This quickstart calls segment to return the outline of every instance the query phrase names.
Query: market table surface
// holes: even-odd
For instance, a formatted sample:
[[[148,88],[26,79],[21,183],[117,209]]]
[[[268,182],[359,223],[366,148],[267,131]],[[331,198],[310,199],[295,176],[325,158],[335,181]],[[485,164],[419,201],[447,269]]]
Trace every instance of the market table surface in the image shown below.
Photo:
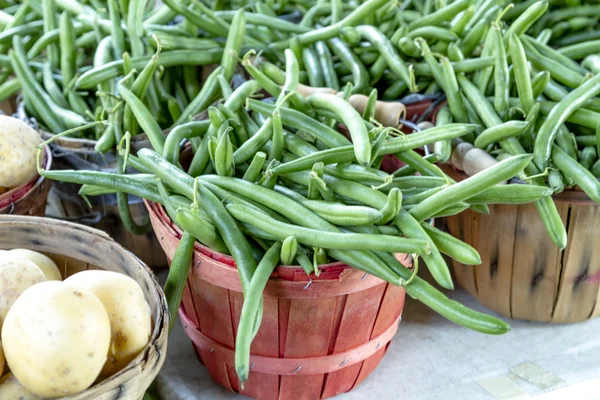
[[[361,384],[352,391],[334,398],[341,400],[377,399],[422,400],[466,399],[471,400],[504,399],[519,400],[532,398],[548,400],[561,399],[600,400],[600,319],[574,325],[551,325],[512,320],[512,332],[502,336],[487,336],[453,324],[414,300],[408,299],[399,329],[379,367]],[[160,399],[169,400],[214,399],[219,400],[242,400],[247,398],[229,392],[212,381],[207,371],[197,360],[190,341],[178,322],[170,340],[167,359],[158,379]],[[478,310],[489,312],[465,291],[450,292],[450,297]],[[158,273],[163,282],[165,272]]]

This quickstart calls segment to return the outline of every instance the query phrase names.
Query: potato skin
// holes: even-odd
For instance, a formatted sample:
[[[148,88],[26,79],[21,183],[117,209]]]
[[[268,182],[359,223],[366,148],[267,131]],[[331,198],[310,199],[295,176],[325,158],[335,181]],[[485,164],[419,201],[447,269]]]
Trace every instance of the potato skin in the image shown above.
[[[42,400],[41,398],[27,391],[10,372],[4,377],[0,381],[0,399],[5,400]]]
[[[38,283],[47,280],[41,270],[32,262],[24,258],[6,251],[0,251],[0,328],[9,310],[18,297],[28,288]]]
[[[63,282],[49,281],[40,283],[26,290],[16,301],[6,317],[2,331],[2,340],[8,365],[12,373],[27,390],[38,396],[48,398],[57,398],[82,392],[94,383],[106,361],[110,342],[110,323],[105,309],[97,297],[87,290]]]
[[[9,251],[10,253],[24,257],[35,264],[42,272],[46,278],[46,280],[62,280],[62,277],[58,268],[56,264],[50,258],[45,255],[41,253],[26,249],[13,249]]]
[[[28,182],[37,175],[37,167],[36,163],[37,151],[36,146],[43,142],[40,135],[32,128],[24,122],[18,119],[2,115],[0,115],[0,187],[11,188],[22,185]]]
[[[66,279],[65,282],[91,291],[103,304],[108,314],[111,325],[111,343],[107,362],[99,376],[107,377],[121,370],[143,350],[149,341],[152,327],[151,310],[138,283],[130,277],[116,272],[96,270],[89,270],[80,272]]]

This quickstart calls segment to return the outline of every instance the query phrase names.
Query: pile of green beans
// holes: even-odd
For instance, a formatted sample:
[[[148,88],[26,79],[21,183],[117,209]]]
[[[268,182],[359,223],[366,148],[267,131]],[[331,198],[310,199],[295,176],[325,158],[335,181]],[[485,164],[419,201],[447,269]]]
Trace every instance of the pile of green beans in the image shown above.
[[[471,206],[483,208],[490,203],[523,203],[544,199],[553,192],[548,188],[522,185],[516,193],[497,185],[521,173],[532,160],[531,154],[510,157],[482,173],[456,184],[415,150],[425,145],[473,134],[478,125],[454,123],[409,135],[377,123],[368,112],[361,116],[343,96],[316,93],[305,99],[293,89],[299,86],[299,61],[293,51],[285,51],[285,91],[265,75],[245,82],[233,90],[227,85],[218,86],[220,100],[209,107],[207,120],[187,122],[177,126],[162,142],[153,143],[153,149],[141,149],[134,155],[122,150],[121,155],[140,175],[128,175],[83,171],[39,171],[47,178],[82,184],[81,195],[112,192],[133,194],[163,205],[170,218],[186,233],[175,259],[188,264],[192,248],[189,243],[190,236],[213,250],[230,254],[236,262],[245,299],[236,341],[236,370],[242,383],[248,378],[250,344],[259,326],[262,313],[261,293],[273,269],[280,263],[300,265],[307,274],[319,274],[318,265],[333,261],[339,261],[393,284],[404,286],[407,293],[454,322],[488,334],[506,333],[510,327],[502,321],[468,309],[451,300],[396,260],[394,253],[405,253],[424,260],[435,280],[444,288],[454,288],[443,254],[474,266],[482,261],[474,248],[429,225],[432,217],[455,214]],[[171,265],[168,296],[172,312],[179,304],[182,286],[176,284],[186,279],[188,268],[182,265]],[[396,176],[380,171],[382,158],[396,155],[421,175],[406,173]],[[120,91],[120,96],[133,110],[134,118],[147,118],[137,110],[139,100],[132,92]],[[179,156],[182,149],[191,149],[190,160]],[[255,99],[260,92],[272,96],[262,100]],[[245,64],[249,74],[256,71],[252,64]],[[125,109],[123,102],[118,102],[117,110]]]

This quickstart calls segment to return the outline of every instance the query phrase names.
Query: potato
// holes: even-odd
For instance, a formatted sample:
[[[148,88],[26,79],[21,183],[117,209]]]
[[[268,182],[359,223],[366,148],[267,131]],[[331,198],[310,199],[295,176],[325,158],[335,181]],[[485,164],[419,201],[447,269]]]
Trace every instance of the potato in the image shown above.
[[[17,298],[28,288],[38,283],[46,280],[41,270],[32,262],[22,257],[7,251],[0,251],[0,328],[10,308]]]
[[[0,186],[8,188],[12,188],[26,183],[33,179],[37,174],[37,166],[36,162],[37,150],[36,146],[42,142],[40,135],[32,128],[24,122],[18,119],[2,115],[0,115]]]
[[[100,377],[106,377],[111,375],[122,369],[142,351],[147,344],[150,338],[152,326],[150,307],[146,301],[142,290],[136,281],[125,275],[115,272],[95,270],[91,270],[78,273],[66,279],[65,283],[84,288],[95,294],[105,307],[109,317],[111,326],[111,343],[107,362],[102,371]]]
[[[89,291],[63,282],[50,281],[40,283],[28,289],[16,300],[5,319],[1,337],[4,347],[7,364],[13,374],[26,389],[40,397],[55,398],[80,393],[94,383],[106,361],[110,343],[110,322],[104,307],[97,297]]]
[[[46,278],[46,280],[62,280],[61,274],[56,264],[50,258],[43,254],[31,250],[25,249],[13,249],[9,251],[9,252],[23,257],[27,259],[37,265],[40,269]]]
[[[0,399],[5,400],[42,400],[41,398],[27,391],[18,381],[13,375],[9,373],[4,377],[0,381]]]

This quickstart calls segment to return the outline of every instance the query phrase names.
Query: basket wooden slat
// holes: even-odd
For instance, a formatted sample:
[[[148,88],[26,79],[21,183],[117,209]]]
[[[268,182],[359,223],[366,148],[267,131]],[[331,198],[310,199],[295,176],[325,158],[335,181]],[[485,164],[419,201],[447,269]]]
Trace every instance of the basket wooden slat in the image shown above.
[[[25,248],[47,254],[56,262],[64,278],[87,269],[104,269],[125,274],[136,280],[140,286],[151,309],[153,326],[150,342],[142,352],[120,372],[96,384],[80,394],[61,398],[67,400],[141,400],[146,390],[158,373],[164,362],[166,354],[169,317],[164,296],[156,279],[150,270],[135,256],[115,242],[102,231],[63,221],[44,218],[15,216],[0,216],[0,249]]]

